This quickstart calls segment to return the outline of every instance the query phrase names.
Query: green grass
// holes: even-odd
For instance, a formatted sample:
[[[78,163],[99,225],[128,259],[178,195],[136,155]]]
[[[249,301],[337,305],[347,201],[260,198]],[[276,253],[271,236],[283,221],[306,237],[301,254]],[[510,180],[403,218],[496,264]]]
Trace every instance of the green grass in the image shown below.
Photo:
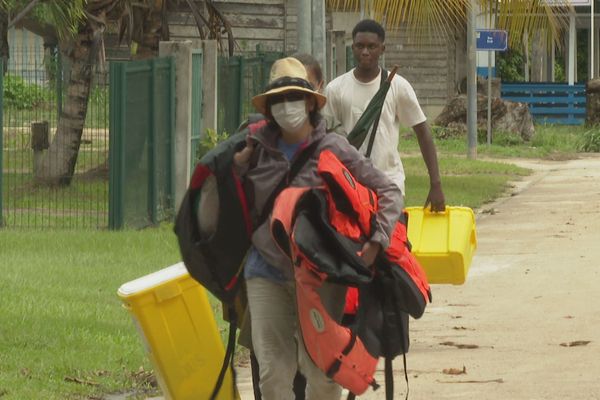
[[[65,187],[58,187],[36,186],[30,174],[8,174],[3,175],[3,219],[6,226],[50,227],[85,228],[105,228],[108,224],[108,181],[100,178],[83,178],[77,175],[70,185]]]
[[[122,307],[116,293],[119,286],[123,283],[177,262],[179,258],[175,237],[168,227],[138,231],[113,232],[101,231],[56,231],[52,232],[0,230],[0,269],[2,273],[0,280],[0,393],[1,399],[73,399],[133,389],[141,385],[135,374],[141,366],[146,370],[151,369],[137,333],[128,314]],[[74,379],[94,384],[75,383]]]
[[[509,180],[515,180],[530,173],[530,171],[511,164],[487,161],[471,160],[450,155],[439,155],[439,166],[442,179],[442,185],[446,200],[446,204],[454,206],[467,206],[475,209],[496,198],[507,188]],[[402,157],[406,178],[406,206],[413,206],[423,205],[427,197],[429,189],[429,178],[425,164],[421,156],[412,156]]]
[[[575,158],[581,150],[587,133],[600,131],[600,127],[591,129],[583,126],[535,125],[536,132],[530,142],[525,142],[509,138],[506,134],[495,132],[493,137],[492,144],[488,146],[484,137],[480,136],[477,151],[478,157],[511,158],[527,158],[564,159]],[[461,138],[435,139],[437,150],[442,154],[466,155],[468,149],[466,136]],[[413,153],[419,151],[418,144],[411,131],[403,130],[399,146],[401,153]],[[433,128],[434,133],[438,128]]]

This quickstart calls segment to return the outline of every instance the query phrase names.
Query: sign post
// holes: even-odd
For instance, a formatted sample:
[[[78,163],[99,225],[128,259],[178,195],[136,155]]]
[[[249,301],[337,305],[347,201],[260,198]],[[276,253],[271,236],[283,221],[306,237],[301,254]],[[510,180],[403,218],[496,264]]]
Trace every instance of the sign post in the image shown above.
[[[488,72],[487,81],[488,85],[487,94],[487,145],[491,145],[492,130],[491,123],[491,91],[492,87],[491,80],[492,71],[491,64],[493,51],[507,51],[507,31],[492,29],[480,29],[476,31],[476,50],[488,52]]]

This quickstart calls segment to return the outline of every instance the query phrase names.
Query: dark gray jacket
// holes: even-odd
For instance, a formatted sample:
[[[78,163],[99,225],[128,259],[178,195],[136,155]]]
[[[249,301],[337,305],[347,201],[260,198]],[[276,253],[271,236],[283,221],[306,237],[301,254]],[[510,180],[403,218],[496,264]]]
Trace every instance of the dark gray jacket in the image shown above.
[[[324,184],[317,172],[317,165],[320,152],[327,149],[333,152],[359,182],[375,191],[378,197],[379,209],[376,219],[376,229],[370,240],[380,243],[383,249],[388,248],[391,233],[403,210],[403,196],[400,190],[385,174],[374,167],[371,161],[362,155],[342,136],[332,133],[327,135],[323,119],[309,138],[307,146],[316,140],[321,140],[312,156],[289,185],[295,187],[314,187]],[[252,158],[252,169],[248,165],[238,166],[237,173],[244,178],[246,193],[251,200],[254,215],[260,215],[270,195],[278,184],[290,170],[291,163],[277,147],[277,141],[281,131],[273,125],[270,124],[256,131],[253,137],[261,145],[256,146]],[[255,230],[252,237],[253,244],[269,264],[282,270],[286,277],[293,280],[293,273],[290,260],[277,246],[271,236],[269,219]]]

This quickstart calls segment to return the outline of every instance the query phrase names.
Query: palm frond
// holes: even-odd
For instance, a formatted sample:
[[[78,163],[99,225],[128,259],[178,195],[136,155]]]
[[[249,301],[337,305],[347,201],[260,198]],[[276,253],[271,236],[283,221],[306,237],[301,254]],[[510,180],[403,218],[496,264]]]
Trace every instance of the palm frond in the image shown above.
[[[573,10],[569,0],[553,0],[553,5],[549,5],[550,2],[543,0],[506,0],[499,2],[497,28],[506,30],[508,33],[509,46],[514,47],[521,45],[523,36],[526,31],[530,33],[539,32],[554,39],[553,41],[560,45],[562,36],[568,27],[568,23],[569,13]]]
[[[36,15],[40,18],[45,20],[56,28],[57,34],[61,37],[71,36],[76,34],[80,26],[86,20],[85,10],[86,0],[55,0],[42,2],[36,9]]]
[[[365,13],[381,22],[385,21],[385,25],[390,28],[405,26],[417,39],[424,34],[445,35],[451,35],[458,30],[463,30],[467,19],[467,12],[471,7],[471,0],[365,0]],[[560,43],[560,39],[568,25],[568,15],[572,8],[569,0],[486,0],[476,0],[483,13],[487,15],[489,19],[496,19],[496,28],[508,30],[509,36],[509,46],[520,46],[524,31],[533,32],[540,31],[552,38],[555,43]],[[330,10],[339,11],[359,11],[361,0],[327,0],[326,3]]]

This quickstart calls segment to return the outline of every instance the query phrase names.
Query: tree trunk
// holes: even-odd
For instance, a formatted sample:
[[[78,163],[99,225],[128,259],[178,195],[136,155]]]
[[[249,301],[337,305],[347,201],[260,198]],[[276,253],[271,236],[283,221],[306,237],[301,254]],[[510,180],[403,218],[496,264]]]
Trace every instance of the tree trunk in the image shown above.
[[[7,71],[9,55],[9,47],[7,38],[8,26],[8,15],[4,8],[0,6],[0,58],[3,64],[3,68],[2,75]]]
[[[589,127],[600,126],[600,78],[598,79],[591,80],[587,82],[586,94],[587,98],[586,104],[587,112],[586,125]]]
[[[93,68],[91,54],[92,48],[91,44],[92,40],[90,31],[84,27],[81,32],[71,41],[66,45],[61,45],[61,51],[64,57],[68,58],[71,65],[70,76],[67,82],[63,108],[60,114],[56,133],[47,152],[41,162],[41,169],[38,182],[49,185],[69,185],[73,178],[86,117],[91,85]]]
[[[136,28],[133,33],[133,39],[138,45],[134,58],[138,60],[152,58],[157,56],[159,47],[160,40],[169,40],[169,35],[168,26],[166,18],[167,14],[166,9],[166,1],[162,0],[153,0],[150,5],[144,7],[138,6],[133,6],[133,24]]]

